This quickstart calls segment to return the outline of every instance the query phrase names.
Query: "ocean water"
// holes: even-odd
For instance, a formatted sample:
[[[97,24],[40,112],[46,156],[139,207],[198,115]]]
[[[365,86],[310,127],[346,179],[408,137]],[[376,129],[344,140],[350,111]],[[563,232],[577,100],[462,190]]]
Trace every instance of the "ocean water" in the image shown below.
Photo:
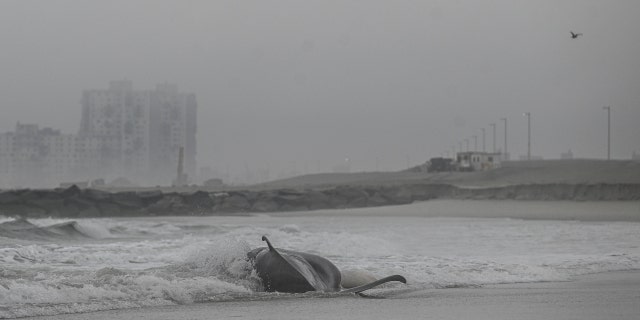
[[[329,259],[341,269],[360,269],[381,277],[393,274],[405,275],[409,284],[394,284],[374,290],[384,296],[398,291],[480,286],[490,284],[571,280],[575,276],[591,273],[640,269],[640,222],[595,222],[511,219],[507,218],[456,218],[420,216],[422,203],[399,207],[376,208],[376,214],[366,215],[368,209],[360,209],[356,216],[347,211],[315,212],[281,216],[260,215],[244,217],[229,216],[77,219],[40,219],[18,220],[0,216],[0,319],[139,307],[250,299],[270,299],[284,295],[262,292],[260,283],[245,257],[249,250],[264,245],[260,236],[267,235],[276,247],[319,254]],[[473,202],[455,201],[447,205],[449,211],[472,211]],[[590,210],[604,210],[601,205]]]

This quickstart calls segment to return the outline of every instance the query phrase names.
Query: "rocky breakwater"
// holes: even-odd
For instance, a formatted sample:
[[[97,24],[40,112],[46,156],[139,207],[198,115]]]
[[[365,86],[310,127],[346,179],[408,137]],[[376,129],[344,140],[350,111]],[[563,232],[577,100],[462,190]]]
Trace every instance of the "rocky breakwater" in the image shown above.
[[[23,189],[19,190],[7,190],[0,193],[0,215],[31,218],[42,217],[97,217],[120,216],[194,215],[236,214],[264,212],[289,211],[301,211],[322,209],[345,208],[404,204],[419,200],[427,200],[424,196],[416,198],[413,193],[402,187],[384,187],[366,188],[342,186],[318,190],[308,189],[304,190],[284,189],[277,190],[213,192],[198,191],[191,193],[184,193],[153,191],[110,192],[92,189],[81,189],[75,186],[64,189],[42,190]]]
[[[92,217],[125,216],[190,215],[236,214],[285,211],[299,211],[397,205],[438,198],[445,199],[538,200],[640,200],[640,184],[537,184],[484,188],[467,188],[444,184],[409,184],[372,186],[340,186],[310,189],[281,189],[275,190],[212,192],[200,191],[184,193],[153,191],[110,192],[92,189],[81,189],[75,186],[64,189],[42,190],[9,190],[0,192],[0,215],[23,217]]]

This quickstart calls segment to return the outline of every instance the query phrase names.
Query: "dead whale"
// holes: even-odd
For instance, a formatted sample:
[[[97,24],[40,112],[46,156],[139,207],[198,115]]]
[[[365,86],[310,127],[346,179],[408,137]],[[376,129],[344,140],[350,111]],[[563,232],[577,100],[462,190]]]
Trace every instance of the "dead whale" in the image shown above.
[[[387,282],[395,281],[406,283],[406,279],[399,275],[394,275],[351,288],[343,290],[341,286],[341,274],[339,269],[331,262],[325,258],[312,254],[274,248],[265,235],[261,239],[267,243],[268,247],[261,247],[248,252],[247,257],[254,267],[258,276],[262,281],[265,290],[269,292],[300,293],[311,291],[357,293],[373,288]]]

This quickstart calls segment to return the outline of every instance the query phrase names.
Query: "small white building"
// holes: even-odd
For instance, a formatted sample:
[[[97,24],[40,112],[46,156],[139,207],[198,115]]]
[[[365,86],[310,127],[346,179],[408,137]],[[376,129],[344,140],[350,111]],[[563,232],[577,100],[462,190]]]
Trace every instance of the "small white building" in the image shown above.
[[[462,171],[481,171],[494,169],[500,167],[500,161],[501,153],[474,152],[457,152],[456,162],[459,170]]]

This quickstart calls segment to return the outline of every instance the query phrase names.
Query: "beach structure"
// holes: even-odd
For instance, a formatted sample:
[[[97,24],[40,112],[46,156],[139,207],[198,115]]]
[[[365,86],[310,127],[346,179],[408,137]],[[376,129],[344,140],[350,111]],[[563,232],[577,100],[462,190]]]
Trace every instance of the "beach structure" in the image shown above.
[[[456,160],[457,167],[459,171],[481,171],[494,169],[500,167],[500,153],[496,153],[480,152],[473,151],[469,152],[461,152],[457,153]]]

